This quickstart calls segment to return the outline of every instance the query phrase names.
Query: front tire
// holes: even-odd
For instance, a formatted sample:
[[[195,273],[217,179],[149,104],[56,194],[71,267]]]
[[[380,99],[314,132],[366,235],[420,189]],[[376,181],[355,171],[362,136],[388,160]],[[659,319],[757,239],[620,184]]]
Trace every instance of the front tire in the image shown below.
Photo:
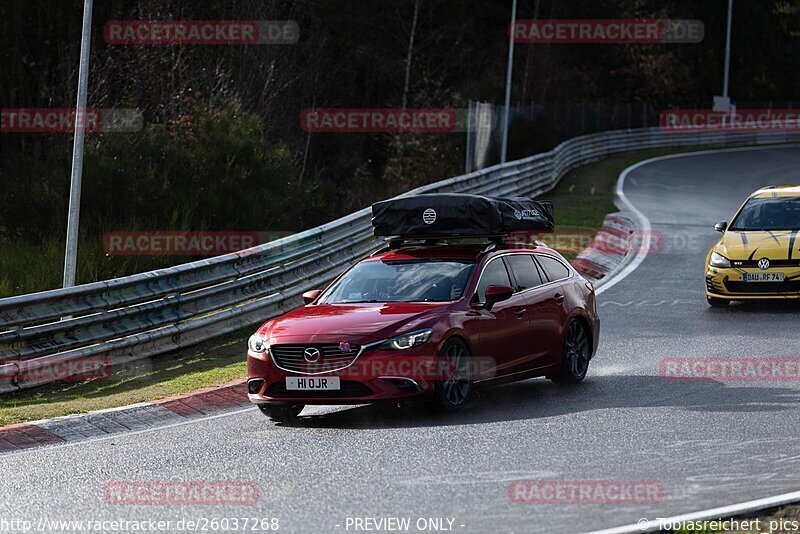
[[[561,369],[555,374],[550,377],[552,381],[561,384],[576,384],[582,381],[586,376],[591,355],[588,329],[583,322],[573,319],[568,325],[563,347]]]
[[[471,356],[468,348],[464,342],[457,338],[450,338],[443,346],[437,360],[437,377],[442,379],[435,381],[434,397],[431,407],[435,412],[454,412],[460,410],[468,401],[472,391],[473,381],[471,365]]]
[[[290,423],[297,420],[300,413],[305,406],[301,404],[259,404],[258,406],[262,413],[268,417],[271,421],[282,423]]]

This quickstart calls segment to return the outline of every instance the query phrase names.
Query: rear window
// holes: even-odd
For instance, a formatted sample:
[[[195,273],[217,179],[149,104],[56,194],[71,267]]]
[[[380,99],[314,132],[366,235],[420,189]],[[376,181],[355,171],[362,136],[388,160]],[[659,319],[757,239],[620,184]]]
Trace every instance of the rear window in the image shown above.
[[[540,264],[544,269],[551,282],[570,277],[570,270],[561,262],[553,258],[542,255],[538,255],[537,258]]]

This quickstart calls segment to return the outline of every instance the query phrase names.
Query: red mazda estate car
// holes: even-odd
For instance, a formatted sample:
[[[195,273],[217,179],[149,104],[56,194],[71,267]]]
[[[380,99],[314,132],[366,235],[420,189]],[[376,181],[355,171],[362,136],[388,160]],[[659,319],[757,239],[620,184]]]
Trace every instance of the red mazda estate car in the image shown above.
[[[297,417],[306,404],[360,404],[384,401],[422,400],[435,409],[449,411],[459,409],[466,403],[475,386],[545,376],[560,383],[578,383],[584,378],[599,341],[599,325],[593,285],[576,272],[560,254],[544,245],[533,248],[507,248],[500,244],[436,244],[424,242],[385,248],[346,270],[323,291],[310,291],[303,295],[306,305],[264,323],[249,340],[247,358],[249,398],[271,419],[285,422]]]

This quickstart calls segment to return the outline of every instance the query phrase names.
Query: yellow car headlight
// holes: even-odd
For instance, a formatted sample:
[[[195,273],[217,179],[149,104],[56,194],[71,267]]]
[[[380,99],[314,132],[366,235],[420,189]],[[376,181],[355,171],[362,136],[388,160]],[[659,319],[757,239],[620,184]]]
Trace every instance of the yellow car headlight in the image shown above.
[[[731,264],[729,260],[723,256],[715,252],[712,252],[709,263],[710,266],[720,268],[730,268]]]

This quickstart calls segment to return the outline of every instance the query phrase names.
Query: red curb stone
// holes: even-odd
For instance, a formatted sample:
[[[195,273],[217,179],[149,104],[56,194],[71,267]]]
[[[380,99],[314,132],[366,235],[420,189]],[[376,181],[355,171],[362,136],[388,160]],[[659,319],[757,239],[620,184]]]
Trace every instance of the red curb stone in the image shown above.
[[[238,379],[222,385],[204,388],[185,394],[183,394],[167,397],[153,401],[157,404],[163,404],[169,401],[178,400],[182,400],[199,395],[203,393],[216,391],[221,389],[239,386],[246,387],[246,381],[243,379]]]
[[[186,394],[169,397],[155,401],[156,404],[185,417],[194,417],[211,413],[241,405],[244,400],[249,405],[246,394],[246,380],[240,379],[218,386],[205,388]]]
[[[186,417],[194,417],[202,414],[203,413],[187,405],[182,402],[177,400],[173,400],[162,404],[160,403],[161,406],[173,412]]]
[[[9,442],[2,439],[0,439],[0,452],[6,451],[10,451],[19,450],[19,447]]]
[[[201,396],[202,400],[213,406],[224,408],[228,408],[237,407],[238,405],[234,400],[221,394],[218,392],[210,392]]]
[[[0,450],[13,450],[8,447],[24,449],[41,445],[47,445],[64,441],[53,433],[35,425],[25,424],[20,424],[0,428]]]
[[[608,226],[603,226],[597,233],[604,232],[613,235],[622,239],[630,239],[631,235],[631,231],[623,230],[619,229]]]
[[[229,388],[230,390],[238,395],[242,395],[245,398],[247,398],[247,386],[246,382],[243,382],[243,383],[232,386]]]
[[[228,399],[238,399],[239,395],[230,388],[222,388],[218,390],[217,389],[217,393],[222,396]]]
[[[25,423],[21,423],[0,428],[0,451],[10,451],[63,442],[64,440],[55,434],[47,430],[36,425]]]
[[[23,446],[27,444],[36,444],[36,441],[32,438],[28,436],[21,430],[17,430],[15,431],[7,432],[3,432],[0,436],[5,440],[17,446]]]
[[[221,389],[218,393],[233,401],[237,403],[241,403],[243,401],[248,401],[247,394],[243,391],[237,391],[231,388],[227,388]]]
[[[161,406],[172,412],[187,418],[192,418],[215,413],[227,409],[251,404],[247,397],[246,380],[240,379],[218,386],[204,388],[190,393],[159,399],[151,404]],[[19,423],[0,428],[0,453],[19,450],[38,446],[65,442],[65,439],[50,431],[37,425],[26,423]],[[78,418],[75,423],[89,421],[83,418]]]
[[[230,399],[238,405],[243,406],[249,405],[251,404],[244,388],[240,388],[244,391],[237,391],[232,388],[221,389],[219,393]]]
[[[24,433],[38,443],[43,444],[52,444],[65,442],[62,438],[52,432],[35,425],[31,425],[30,427],[25,429]]]
[[[192,397],[188,397],[183,400],[183,403],[203,414],[209,414],[214,412],[218,409],[215,406],[206,402],[199,396],[194,396]]]
[[[618,256],[627,254],[628,250],[627,248],[624,249],[613,244],[600,241],[595,241],[580,253],[586,255],[593,253],[608,256]]]

